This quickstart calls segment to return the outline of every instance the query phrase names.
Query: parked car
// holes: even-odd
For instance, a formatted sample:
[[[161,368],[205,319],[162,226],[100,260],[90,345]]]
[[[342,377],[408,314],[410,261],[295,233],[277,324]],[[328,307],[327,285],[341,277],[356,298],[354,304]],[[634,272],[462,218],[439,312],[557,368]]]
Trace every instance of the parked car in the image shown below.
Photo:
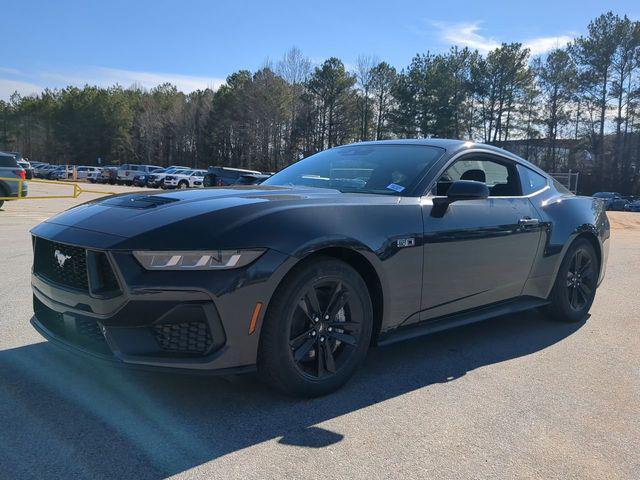
[[[114,185],[117,181],[117,177],[118,167],[104,167],[99,177],[97,177],[97,183],[104,184],[109,184]]]
[[[54,169],[58,166],[54,165],[46,164],[42,164],[35,168],[34,173],[34,177],[37,178],[47,178],[48,172]]]
[[[10,155],[16,159],[17,163],[21,168],[25,170],[25,179],[32,179],[34,175],[34,171],[31,165],[27,160],[23,159],[21,154],[18,152],[4,152],[0,151],[0,154],[6,155]]]
[[[164,180],[167,175],[175,172],[179,170],[189,170],[189,167],[175,166],[176,165],[165,168],[163,171],[157,171],[149,175],[147,182],[147,186],[153,188],[164,188]]]
[[[162,167],[151,165],[143,165],[127,164],[123,164],[118,168],[117,177],[117,182],[115,183],[121,184],[132,185],[134,176],[141,173],[147,174],[151,171],[155,169],[159,169]]]
[[[160,167],[155,167],[157,168],[152,169],[147,173],[141,173],[134,176],[133,183],[134,186],[144,187],[147,186],[148,180],[151,175],[155,173],[159,173],[164,171],[164,169]]]
[[[235,185],[256,185],[261,183],[267,179],[272,175],[270,174],[255,174],[253,173],[249,174],[242,174],[234,184]]]
[[[635,212],[640,212],[640,199],[637,199],[630,201],[625,205],[625,209],[626,211]]]
[[[0,153],[0,178],[5,178],[14,179],[17,181],[9,180],[0,180],[0,197],[18,197],[20,186],[21,184],[21,195],[25,197],[28,193],[28,186],[26,181],[26,173],[24,169],[20,167],[14,155],[5,153]],[[0,200],[0,208],[3,204],[5,200]]]
[[[175,175],[180,175],[186,172],[190,171],[190,169],[177,169],[173,171],[168,173],[161,174],[162,178],[160,179],[161,185],[160,185],[162,189],[168,189],[169,187],[166,182],[167,178],[171,178]]]
[[[97,183],[99,177],[101,176],[103,169],[102,167],[91,167],[90,166],[91,170],[87,171],[86,178],[86,180],[90,182],[91,183]]]
[[[164,187],[171,189],[177,188],[181,189],[188,188],[203,188],[203,177],[207,172],[204,170],[180,170],[173,173],[166,175],[164,179]]]
[[[625,210],[625,207],[629,200],[624,199],[619,193],[613,192],[595,192],[592,196],[596,198],[600,198],[604,200],[606,209],[609,210],[621,211]]]
[[[123,366],[225,373],[257,370],[261,378],[287,393],[307,397],[327,394],[345,384],[363,362],[371,345],[386,344],[507,314],[539,307],[559,322],[585,322],[605,271],[611,235],[602,199],[572,195],[541,169],[511,153],[493,146],[453,140],[424,139],[361,143],[333,148],[302,159],[254,187],[129,194],[102,198],[61,213],[33,228],[34,258],[32,281],[34,300],[33,326],[52,342]]]
[[[63,165],[55,171],[57,172],[52,176],[52,180],[73,180],[73,173],[74,165]]]
[[[251,174],[256,174],[260,176],[261,172],[257,171],[226,167],[209,167],[203,181],[204,187],[219,186],[226,186],[235,184],[242,175]]]
[[[34,177],[34,170],[30,163],[30,162],[27,161],[23,159],[17,159],[17,162],[19,166],[25,170],[25,175],[27,180],[33,179]]]
[[[97,167],[89,166],[76,166],[76,180],[87,180],[89,173],[94,174],[94,178],[97,178],[97,175],[101,172],[101,168]]]
[[[63,165],[58,167],[54,170],[49,173],[47,178],[54,180],[71,180],[73,177],[73,165]]]

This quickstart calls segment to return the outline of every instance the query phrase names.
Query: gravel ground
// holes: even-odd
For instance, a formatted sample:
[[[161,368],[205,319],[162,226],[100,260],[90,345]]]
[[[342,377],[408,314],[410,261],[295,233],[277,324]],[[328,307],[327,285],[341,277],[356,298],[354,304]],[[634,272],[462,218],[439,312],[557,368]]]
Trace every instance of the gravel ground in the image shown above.
[[[0,212],[0,478],[198,478],[215,479],[313,478],[338,479],[405,478],[454,479],[469,478],[640,479],[640,214],[612,213],[612,242],[607,275],[586,323],[567,325],[555,323],[536,312],[501,317],[491,321],[371,351],[365,365],[344,390],[314,401],[285,398],[261,385],[253,376],[222,378],[194,377],[126,371],[86,360],[48,345],[28,324],[32,313],[29,280],[31,257],[28,229],[53,214],[94,196],[86,193],[77,199],[39,200],[6,203]],[[129,191],[127,187],[94,186],[98,190]],[[37,186],[43,193],[56,194],[53,186]]]

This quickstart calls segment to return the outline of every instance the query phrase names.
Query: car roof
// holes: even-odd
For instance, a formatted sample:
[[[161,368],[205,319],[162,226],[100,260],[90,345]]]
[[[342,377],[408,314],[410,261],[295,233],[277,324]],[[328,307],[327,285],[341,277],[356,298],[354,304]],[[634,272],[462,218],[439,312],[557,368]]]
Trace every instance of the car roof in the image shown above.
[[[473,149],[482,150],[488,153],[492,153],[506,157],[514,161],[519,162],[538,173],[546,177],[551,178],[549,174],[532,163],[522,158],[507,150],[488,144],[477,142],[452,139],[430,138],[425,138],[421,139],[400,139],[358,142],[336,147],[334,148],[343,148],[351,146],[366,145],[413,145],[437,147],[445,150],[446,157],[449,158],[460,152]]]

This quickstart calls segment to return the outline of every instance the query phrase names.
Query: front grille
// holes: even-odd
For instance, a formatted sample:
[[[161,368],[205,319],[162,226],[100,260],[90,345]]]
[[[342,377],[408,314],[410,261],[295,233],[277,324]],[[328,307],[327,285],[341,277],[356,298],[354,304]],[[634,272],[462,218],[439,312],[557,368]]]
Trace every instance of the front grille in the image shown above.
[[[189,355],[202,355],[208,352],[211,348],[213,341],[208,326],[205,322],[182,322],[184,323],[164,324],[154,325],[152,328],[159,346],[164,351],[178,354]]]
[[[35,239],[34,252],[34,273],[51,281],[77,290],[88,291],[89,287],[87,270],[86,251],[84,248],[53,242],[39,237]]]

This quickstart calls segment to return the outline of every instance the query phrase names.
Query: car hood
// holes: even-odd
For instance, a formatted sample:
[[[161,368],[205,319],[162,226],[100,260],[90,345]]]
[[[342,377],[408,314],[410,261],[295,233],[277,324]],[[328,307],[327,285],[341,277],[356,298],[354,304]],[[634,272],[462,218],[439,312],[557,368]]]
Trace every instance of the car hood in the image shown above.
[[[327,206],[350,204],[394,203],[398,201],[397,197],[392,196],[357,194],[345,194],[333,189],[280,187],[255,185],[150,193],[136,193],[111,196],[88,202],[56,215],[32,230],[35,235],[41,235],[62,242],[83,244],[82,232],[92,232],[88,237],[96,238],[96,233],[105,235],[112,239],[107,245],[102,240],[93,246],[97,248],[147,248],[151,249],[172,248],[223,248],[227,242],[235,244],[239,241],[245,246],[258,246],[261,232],[238,239],[229,233],[235,228],[246,224],[277,210],[323,205]]]

